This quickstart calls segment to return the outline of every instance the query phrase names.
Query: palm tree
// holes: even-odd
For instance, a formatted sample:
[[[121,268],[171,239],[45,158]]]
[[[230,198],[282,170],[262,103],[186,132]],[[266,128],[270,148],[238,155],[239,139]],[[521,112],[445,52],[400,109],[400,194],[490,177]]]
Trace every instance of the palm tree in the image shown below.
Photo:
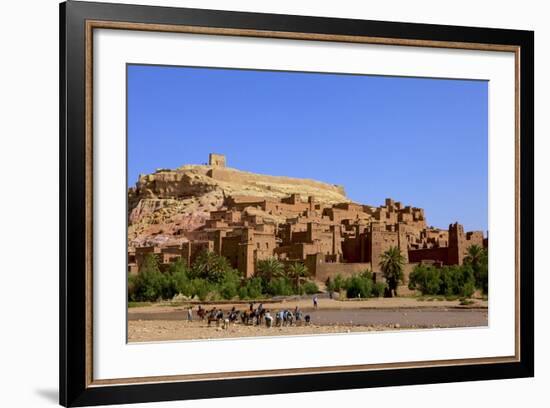
[[[226,273],[232,269],[228,260],[224,257],[209,251],[202,251],[197,257],[192,266],[193,274],[199,278],[206,279],[212,282],[220,282]]]
[[[284,265],[279,261],[275,258],[271,257],[257,262],[256,275],[262,278],[265,282],[269,282],[273,279],[283,276],[284,272]]]
[[[308,276],[309,274],[308,268],[304,264],[299,262],[295,262],[288,267],[286,275],[290,280],[294,282],[294,285],[299,294],[300,288],[300,280],[304,277]]]
[[[397,297],[397,287],[399,282],[403,281],[403,268],[405,263],[405,259],[401,253],[400,249],[397,247],[391,247],[381,255],[379,265],[388,285],[389,295],[391,298],[394,293]]]
[[[472,265],[474,269],[479,266],[482,262],[485,255],[484,253],[484,249],[477,245],[471,245],[467,250],[467,254],[464,258],[464,263]]]
[[[486,292],[488,276],[487,274],[488,268],[488,254],[486,250],[478,245],[471,245],[467,250],[467,254],[464,258],[464,264],[472,266],[473,271],[476,282],[476,286],[484,289],[485,293]]]

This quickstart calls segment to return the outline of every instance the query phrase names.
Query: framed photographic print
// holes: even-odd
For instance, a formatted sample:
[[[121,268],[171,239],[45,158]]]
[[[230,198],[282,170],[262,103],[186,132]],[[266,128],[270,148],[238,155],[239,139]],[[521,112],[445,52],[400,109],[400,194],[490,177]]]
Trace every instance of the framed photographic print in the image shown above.
[[[60,267],[60,404],[78,406],[524,377],[534,376],[533,267],[533,155],[534,33],[524,31],[68,1],[60,5],[60,130],[61,235]]]

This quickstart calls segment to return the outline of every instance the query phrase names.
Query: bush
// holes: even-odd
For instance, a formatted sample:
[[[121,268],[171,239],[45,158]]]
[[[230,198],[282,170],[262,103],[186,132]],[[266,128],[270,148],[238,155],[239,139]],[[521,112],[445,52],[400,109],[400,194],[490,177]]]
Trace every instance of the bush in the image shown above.
[[[367,278],[357,275],[353,276],[346,281],[346,296],[349,298],[355,298],[359,297],[363,298],[367,298],[371,296],[373,285],[372,279]]]
[[[344,288],[345,284],[345,280],[342,276],[342,275],[338,274],[331,280],[329,276],[329,279],[328,277],[326,283],[328,292],[329,291],[335,292],[339,292]]]
[[[209,294],[215,291],[214,286],[205,279],[196,278],[191,281],[191,285],[192,289],[191,296],[197,296],[202,302],[208,299]]]
[[[242,286],[237,290],[239,299],[247,299],[249,298],[247,288],[246,286]]]
[[[237,271],[233,270],[226,272],[221,281],[219,285],[218,291],[222,298],[228,300],[233,298],[237,296],[240,286],[241,280],[240,276]]]
[[[334,284],[332,280],[329,275],[326,280],[325,283],[326,290],[330,292],[334,292]]]
[[[152,254],[147,254],[141,267],[138,275],[128,277],[129,285],[129,296],[131,301],[155,301],[162,298],[164,293],[167,292],[167,284],[165,276],[159,270],[157,258]]]
[[[488,295],[488,267],[487,263],[483,264],[479,267],[478,275],[478,278],[476,284],[477,287],[481,289],[484,295]]]
[[[469,282],[468,282],[463,286],[461,295],[464,297],[469,298],[474,294],[475,290],[475,285],[473,281]]]
[[[369,279],[369,280],[373,281],[373,273],[369,270],[371,269],[367,269],[365,270],[359,274],[360,277],[365,279]]]
[[[466,264],[461,266],[454,265],[452,266],[444,266],[439,268],[429,265],[417,265],[414,269],[409,278],[409,288],[418,290],[424,295],[434,295],[445,296],[448,298],[456,298],[458,296],[471,297],[475,290],[475,282],[474,273],[471,265]]]
[[[380,297],[384,296],[385,292],[387,288],[387,284],[382,282],[376,282],[378,283],[374,283],[372,289],[372,296],[375,297]]]
[[[262,279],[257,277],[253,277],[255,278],[248,279],[246,283],[246,297],[254,299],[254,298],[258,298],[262,296]]]
[[[316,283],[312,281],[306,281],[302,286],[303,291],[304,289],[305,294],[310,295],[315,294],[319,292],[319,289]]]
[[[409,276],[409,289],[413,290],[416,289],[420,290],[423,295],[434,295],[439,293],[441,285],[440,271],[436,268],[430,265],[423,265],[421,264],[416,266]]]
[[[281,277],[282,278],[277,278],[268,283],[267,288],[267,293],[273,296],[288,296],[294,294],[294,287],[288,279]]]

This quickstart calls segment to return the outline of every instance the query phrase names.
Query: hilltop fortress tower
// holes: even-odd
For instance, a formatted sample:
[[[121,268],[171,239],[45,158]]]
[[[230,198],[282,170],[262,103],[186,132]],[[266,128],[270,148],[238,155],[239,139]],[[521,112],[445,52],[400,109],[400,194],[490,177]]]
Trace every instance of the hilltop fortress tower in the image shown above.
[[[226,160],[225,155],[221,154],[211,153],[209,155],[209,166],[221,168],[225,168],[226,166]]]

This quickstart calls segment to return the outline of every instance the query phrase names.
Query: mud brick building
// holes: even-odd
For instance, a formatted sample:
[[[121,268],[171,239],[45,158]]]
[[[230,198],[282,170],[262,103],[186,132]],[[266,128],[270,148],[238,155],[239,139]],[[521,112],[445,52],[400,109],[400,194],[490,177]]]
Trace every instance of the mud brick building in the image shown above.
[[[317,202],[314,196],[303,197],[298,193],[279,198],[228,194],[224,196],[221,207],[209,211],[207,219],[199,227],[180,231],[186,242],[175,245],[166,245],[133,247],[128,250],[128,268],[130,273],[137,273],[146,255],[151,253],[157,256],[162,270],[179,257],[190,266],[201,251],[212,251],[227,258],[232,266],[248,277],[253,276],[258,261],[273,257],[285,262],[302,262],[307,266],[310,274],[320,281],[337,274],[348,275],[360,272],[367,268],[376,273],[380,271],[379,265],[382,254],[391,247],[398,247],[406,260],[405,275],[409,273],[415,265],[421,262],[433,262],[444,265],[461,265],[470,245],[488,246],[482,231],[465,232],[462,225],[453,222],[447,230],[428,227],[423,209],[406,205],[388,198],[382,206],[372,206],[349,202],[334,203],[330,204]],[[212,179],[221,182],[235,179],[235,170],[227,169],[224,155],[211,154],[206,174]],[[239,177],[245,181],[259,177],[251,173],[239,173]],[[329,186],[337,192],[344,192],[340,186]],[[306,180],[309,185],[315,185],[316,181]],[[272,181],[277,177],[268,176]]]

